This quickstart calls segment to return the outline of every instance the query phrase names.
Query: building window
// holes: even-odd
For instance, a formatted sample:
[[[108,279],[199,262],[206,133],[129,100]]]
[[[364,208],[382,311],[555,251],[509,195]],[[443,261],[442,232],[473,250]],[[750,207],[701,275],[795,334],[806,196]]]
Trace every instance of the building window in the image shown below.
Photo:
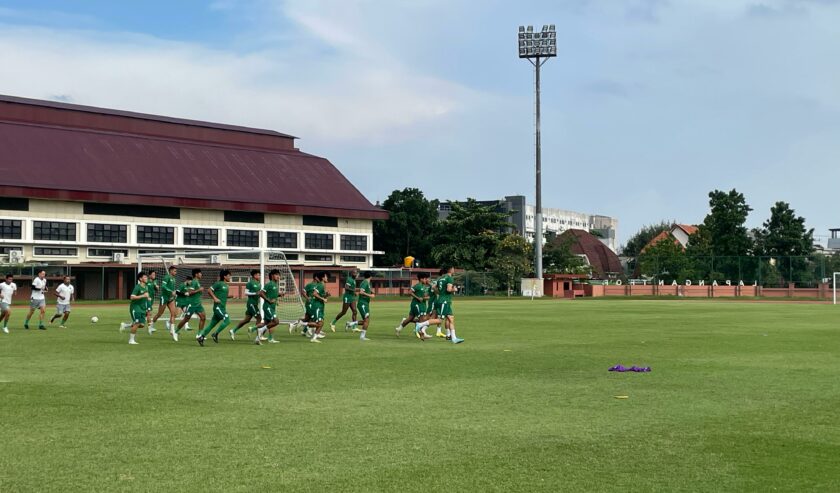
[[[61,256],[74,257],[78,255],[78,252],[76,248],[45,247],[44,247],[34,247],[34,255],[39,256]]]
[[[298,234],[293,232],[285,232],[269,231],[267,234],[267,238],[268,248],[289,248],[293,249],[297,248],[298,238]]]
[[[154,254],[164,256],[172,256],[176,254],[177,253],[173,250],[151,250],[145,249],[147,250],[138,250],[138,254],[142,255],[143,254]]]
[[[341,235],[341,250],[362,251],[367,251],[367,236],[359,235]]]
[[[176,207],[172,207],[141,205],[131,205],[100,203],[93,203],[89,202],[83,204],[83,210],[84,214],[99,215],[104,215],[118,217],[128,216],[153,218],[172,219],[180,219],[180,209]]]
[[[340,257],[342,262],[351,263],[365,263],[367,259],[366,258],[365,256],[342,256]]]
[[[0,255],[9,255],[12,250],[18,250],[22,251],[24,247],[20,246],[0,246]]]
[[[127,225],[100,224],[87,224],[87,242],[113,243],[127,243]]]
[[[22,239],[22,222],[19,220],[5,220],[0,220],[0,239]]]
[[[333,260],[333,256],[329,255],[305,255],[305,259],[306,261],[315,262],[332,262]]]
[[[338,227],[338,220],[336,217],[318,216],[310,216],[304,215],[302,219],[304,226],[327,227]]]
[[[114,253],[121,253],[126,256],[128,256],[128,249],[111,249],[93,248],[89,248],[87,252],[87,257],[94,257],[113,258]]]
[[[174,227],[158,226],[137,226],[137,242],[141,244],[174,244]]]
[[[311,233],[305,233],[305,249],[318,249],[329,250],[333,249],[333,235],[329,234]]]
[[[76,223],[55,222],[35,221],[33,226],[34,240],[61,241],[76,241]]]
[[[183,239],[185,245],[210,246],[218,246],[218,230],[209,228],[184,228]]]
[[[264,214],[259,212],[239,211],[232,211],[226,210],[224,213],[224,221],[227,222],[253,223],[258,224],[264,223]]]
[[[259,247],[259,232],[252,230],[227,230],[227,246],[244,247]]]
[[[231,253],[227,255],[228,260],[246,260],[259,261],[260,257],[260,252],[244,252],[242,253]]]
[[[29,199],[23,198],[18,198],[0,197],[0,210],[29,211]]]
[[[286,254],[285,255],[287,260],[290,261],[298,261],[299,259],[299,255],[295,253],[294,254],[288,253]]]

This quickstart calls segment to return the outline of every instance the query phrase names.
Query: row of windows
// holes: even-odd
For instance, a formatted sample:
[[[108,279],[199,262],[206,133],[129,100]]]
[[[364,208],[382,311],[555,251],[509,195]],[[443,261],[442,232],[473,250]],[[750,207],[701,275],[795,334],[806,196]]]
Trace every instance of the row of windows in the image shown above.
[[[76,242],[76,223],[62,222],[33,221],[33,236],[35,240]],[[127,225],[89,223],[87,227],[87,241],[102,243],[128,243]],[[137,242],[141,244],[175,244],[175,228],[164,226],[137,226]],[[212,228],[183,228],[183,244],[194,246],[217,246],[219,242],[219,230]],[[227,245],[237,247],[259,247],[259,230],[227,230]],[[298,234],[293,232],[285,232],[269,231],[267,235],[268,248],[297,248]],[[305,233],[305,248],[310,249],[332,250],[334,245],[333,234]],[[0,239],[22,239],[22,222],[18,220],[0,220]],[[366,251],[368,245],[367,236],[357,235],[340,235],[341,250]]]

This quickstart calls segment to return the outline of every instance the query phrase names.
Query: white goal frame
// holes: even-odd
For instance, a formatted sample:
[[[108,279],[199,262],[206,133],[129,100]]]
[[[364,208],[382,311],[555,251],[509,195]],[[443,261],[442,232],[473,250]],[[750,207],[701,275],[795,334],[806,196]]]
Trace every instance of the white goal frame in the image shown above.
[[[833,304],[837,306],[838,300],[837,296],[838,286],[838,281],[840,281],[840,272],[835,272],[834,271],[832,280],[833,300]]]
[[[187,249],[168,252],[142,253],[137,255],[137,272],[143,271],[143,263],[163,264],[167,270],[172,265],[178,266],[182,265],[199,267],[203,266],[216,267],[222,269],[229,265],[244,266],[251,266],[254,270],[258,269],[261,275],[261,284],[267,282],[267,274],[273,268],[287,269],[288,274],[287,283],[291,282],[291,288],[287,285],[285,289],[286,293],[293,292],[297,296],[299,317],[285,319],[281,317],[281,310],[277,311],[278,321],[282,323],[296,322],[305,312],[301,291],[294,272],[289,265],[284,252],[279,249],[252,248],[253,249],[199,250],[191,250]],[[258,254],[259,259],[230,259],[229,254]],[[225,256],[225,262],[214,262],[212,258],[216,256]],[[260,311],[264,301],[260,298]]]

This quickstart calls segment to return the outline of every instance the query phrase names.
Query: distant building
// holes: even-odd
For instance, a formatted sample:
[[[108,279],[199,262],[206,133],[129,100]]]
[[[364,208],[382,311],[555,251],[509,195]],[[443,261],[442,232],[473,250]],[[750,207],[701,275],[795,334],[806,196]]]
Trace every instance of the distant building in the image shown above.
[[[830,234],[830,238],[828,239],[827,248],[830,250],[840,250],[840,228],[839,228],[829,230]]]
[[[572,228],[562,233],[553,240],[556,244],[561,244],[568,241],[571,252],[576,255],[584,256],[591,267],[593,277],[599,279],[609,279],[623,274],[623,268],[619,259],[615,252],[608,248],[601,238],[595,236],[584,230]]]
[[[698,230],[697,226],[678,224],[674,224],[670,230],[664,231],[655,237],[642,248],[640,253],[644,253],[648,249],[654,246],[664,240],[669,238],[676,243],[677,243],[684,249],[687,247],[690,235],[694,234]]]
[[[607,216],[543,207],[543,233],[544,241],[548,241],[566,231],[575,228],[591,232],[598,236],[600,241],[613,251],[617,248],[616,241],[618,220]],[[512,230],[533,242],[535,235],[535,218],[536,210],[535,206],[526,203],[525,195],[507,196],[502,200],[479,201],[482,205],[495,206],[497,211],[511,214],[509,220],[512,225]],[[451,211],[452,202],[442,202],[439,207],[439,219],[445,219]]]

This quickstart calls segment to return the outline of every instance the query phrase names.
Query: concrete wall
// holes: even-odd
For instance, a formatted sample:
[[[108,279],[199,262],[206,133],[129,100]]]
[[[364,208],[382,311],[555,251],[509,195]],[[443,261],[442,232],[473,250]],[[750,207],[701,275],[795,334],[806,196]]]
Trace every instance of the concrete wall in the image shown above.
[[[763,288],[759,286],[715,286],[707,285],[703,286],[643,285],[631,285],[598,285],[588,286],[585,291],[587,296],[670,296],[716,298],[721,297],[753,297],[776,298],[808,298],[831,299],[832,295],[830,285],[822,284],[817,288],[797,288],[792,284],[785,288]]]

